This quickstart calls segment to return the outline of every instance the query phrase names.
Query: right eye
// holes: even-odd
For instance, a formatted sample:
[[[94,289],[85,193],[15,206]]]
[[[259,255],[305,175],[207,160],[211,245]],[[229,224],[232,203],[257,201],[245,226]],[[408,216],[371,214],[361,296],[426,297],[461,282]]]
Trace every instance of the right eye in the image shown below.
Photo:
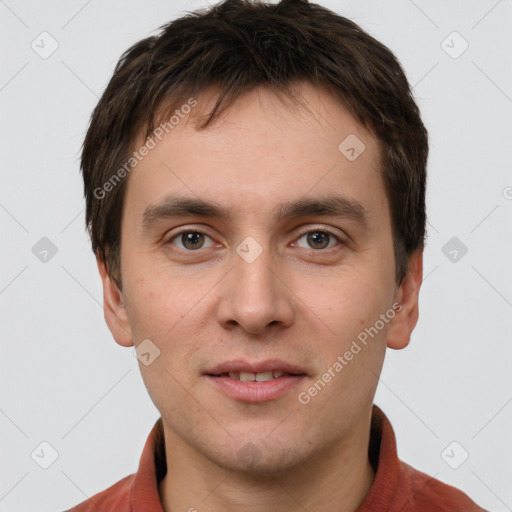
[[[174,245],[185,251],[196,251],[200,249],[205,247],[205,240],[208,239],[212,242],[209,247],[213,246],[215,243],[209,236],[201,232],[193,230],[184,230],[171,237],[167,243]]]

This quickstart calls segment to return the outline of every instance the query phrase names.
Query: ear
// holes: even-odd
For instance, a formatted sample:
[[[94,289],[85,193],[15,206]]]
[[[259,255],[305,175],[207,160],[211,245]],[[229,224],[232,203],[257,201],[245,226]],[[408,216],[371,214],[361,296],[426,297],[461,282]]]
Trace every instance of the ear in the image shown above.
[[[97,263],[103,286],[103,307],[105,320],[116,342],[121,346],[128,347],[134,345],[131,328],[126,310],[122,293],[117,286],[112,280],[108,274],[105,262],[96,256]]]
[[[409,344],[411,334],[417,323],[419,315],[418,299],[420,287],[423,277],[423,250],[417,250],[409,256],[408,273],[398,289],[395,300],[403,305],[401,310],[397,308],[395,316],[390,323],[387,339],[387,347],[394,349],[403,349]]]

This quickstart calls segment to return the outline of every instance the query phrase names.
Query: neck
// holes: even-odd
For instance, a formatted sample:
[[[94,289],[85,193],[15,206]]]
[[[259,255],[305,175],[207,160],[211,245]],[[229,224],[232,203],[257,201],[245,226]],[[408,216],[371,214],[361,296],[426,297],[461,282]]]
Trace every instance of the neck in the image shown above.
[[[365,415],[365,425],[358,425],[354,432],[334,446],[330,445],[285,472],[268,475],[235,472],[222,468],[188,445],[175,432],[164,425],[167,463],[167,475],[158,485],[163,507],[166,512],[184,511],[217,512],[237,512],[242,509],[254,512],[303,512],[307,510],[335,510],[339,512],[353,512],[361,505],[371,488],[375,474],[368,457],[370,418]]]

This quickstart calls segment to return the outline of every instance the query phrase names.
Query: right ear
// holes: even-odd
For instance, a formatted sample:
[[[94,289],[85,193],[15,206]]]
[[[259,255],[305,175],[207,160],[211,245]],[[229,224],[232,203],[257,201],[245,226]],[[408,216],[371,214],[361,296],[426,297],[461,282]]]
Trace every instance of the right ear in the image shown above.
[[[103,307],[105,320],[116,342],[121,346],[128,347],[134,345],[131,327],[126,310],[122,293],[115,282],[113,282],[107,271],[106,263],[97,255],[96,258],[99,272],[102,280],[103,288]]]

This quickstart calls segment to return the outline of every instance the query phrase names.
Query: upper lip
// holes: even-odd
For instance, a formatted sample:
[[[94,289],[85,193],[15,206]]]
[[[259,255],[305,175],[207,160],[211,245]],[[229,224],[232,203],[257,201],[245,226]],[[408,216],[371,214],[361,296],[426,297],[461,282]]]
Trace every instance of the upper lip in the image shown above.
[[[227,361],[217,365],[209,370],[205,372],[205,374],[212,375],[219,375],[225,373],[238,372],[261,373],[271,371],[282,371],[283,373],[298,374],[305,374],[306,372],[298,366],[291,364],[280,359],[270,359],[258,362],[251,362],[241,359],[234,359],[236,360]]]

